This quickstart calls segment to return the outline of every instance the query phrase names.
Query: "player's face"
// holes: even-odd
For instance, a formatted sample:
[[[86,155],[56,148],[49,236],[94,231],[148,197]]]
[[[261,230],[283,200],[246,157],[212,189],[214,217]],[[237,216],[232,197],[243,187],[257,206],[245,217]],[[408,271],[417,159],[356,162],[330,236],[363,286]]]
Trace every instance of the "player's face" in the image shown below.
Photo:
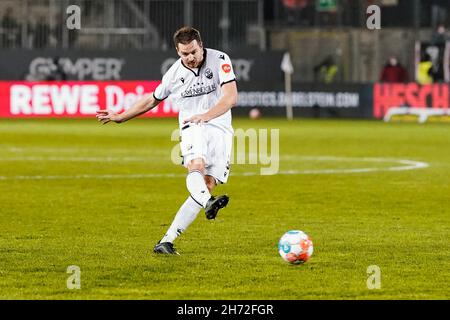
[[[196,68],[200,65],[203,60],[203,48],[202,44],[197,42],[197,40],[194,40],[187,44],[178,43],[177,48],[177,52],[182,60],[183,64],[190,68]]]

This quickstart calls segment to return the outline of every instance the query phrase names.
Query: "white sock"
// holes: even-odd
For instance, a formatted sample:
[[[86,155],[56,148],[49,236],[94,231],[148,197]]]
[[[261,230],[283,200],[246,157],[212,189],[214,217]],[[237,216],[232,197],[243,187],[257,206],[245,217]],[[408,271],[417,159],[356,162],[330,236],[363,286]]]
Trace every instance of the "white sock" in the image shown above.
[[[206,205],[207,201],[211,198],[211,194],[210,194],[204,179],[204,175],[198,170],[194,170],[188,173],[186,178],[186,182],[187,188],[190,193],[192,198],[199,204],[204,208]]]
[[[190,224],[194,221],[200,211],[202,207],[197,203],[193,200],[190,195],[188,198],[179,209],[172,223],[167,232],[162,239],[161,242],[173,242],[181,233],[185,231]]]

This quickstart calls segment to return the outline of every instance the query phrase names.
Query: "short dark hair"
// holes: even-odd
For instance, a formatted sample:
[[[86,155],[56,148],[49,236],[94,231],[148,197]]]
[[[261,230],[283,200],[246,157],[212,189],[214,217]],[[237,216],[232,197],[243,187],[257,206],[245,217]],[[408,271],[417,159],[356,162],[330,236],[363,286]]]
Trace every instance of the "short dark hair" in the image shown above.
[[[200,32],[196,29],[192,27],[183,27],[179,29],[174,33],[173,39],[175,47],[178,49],[178,47],[177,47],[179,43],[183,44],[187,44],[194,40],[198,40],[196,41],[201,45],[202,45],[202,41],[201,39]]]

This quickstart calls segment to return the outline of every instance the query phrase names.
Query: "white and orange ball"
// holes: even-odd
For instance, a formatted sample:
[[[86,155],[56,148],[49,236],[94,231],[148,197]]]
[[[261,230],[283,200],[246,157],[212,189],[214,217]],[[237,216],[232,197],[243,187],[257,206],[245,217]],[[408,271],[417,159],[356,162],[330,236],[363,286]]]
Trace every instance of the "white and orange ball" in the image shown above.
[[[298,230],[292,230],[287,232],[283,235],[279,241],[278,246],[278,250],[281,257],[287,262],[293,264],[300,264],[304,263],[309,260],[313,252],[313,243],[311,239],[305,232]]]

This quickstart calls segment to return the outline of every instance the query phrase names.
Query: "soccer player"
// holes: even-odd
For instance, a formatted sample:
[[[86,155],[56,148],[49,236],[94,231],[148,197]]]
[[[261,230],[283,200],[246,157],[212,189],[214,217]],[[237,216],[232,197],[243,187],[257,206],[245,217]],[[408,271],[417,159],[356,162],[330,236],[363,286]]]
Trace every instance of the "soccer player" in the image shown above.
[[[229,175],[233,136],[233,129],[231,123],[231,109],[237,102],[237,91],[236,80],[230,58],[223,52],[203,47],[199,31],[191,27],[183,27],[175,32],[173,39],[176,50],[180,58],[171,67],[163,77],[161,83],[152,94],[147,95],[123,113],[119,114],[109,110],[98,110],[97,119],[104,124],[111,122],[122,123],[149,111],[170,95],[173,104],[179,108],[179,123],[181,139],[180,145],[184,165],[188,171],[186,182],[189,195],[178,211],[171,225],[164,236],[154,247],[154,253],[171,254],[178,254],[173,245],[174,240],[193,222],[202,208],[205,208],[206,219],[215,219],[219,209],[224,208],[228,203],[229,199],[227,195],[223,195],[215,197],[210,194],[217,184],[226,183]]]

